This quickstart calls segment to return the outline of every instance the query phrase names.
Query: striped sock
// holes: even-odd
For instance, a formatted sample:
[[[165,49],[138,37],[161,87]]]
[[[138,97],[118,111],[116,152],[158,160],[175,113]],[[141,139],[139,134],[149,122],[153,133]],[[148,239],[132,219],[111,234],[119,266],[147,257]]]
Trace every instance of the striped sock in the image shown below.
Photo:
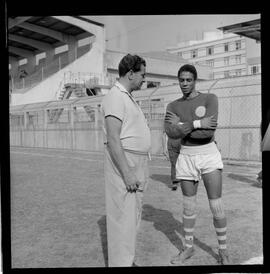
[[[226,217],[225,217],[221,219],[213,219],[213,223],[215,228],[216,233],[219,246],[220,249],[226,249],[226,240],[227,240],[226,236],[227,226]]]
[[[195,223],[196,219],[196,214],[188,216],[184,214],[183,215],[183,223],[184,231],[185,243],[185,247],[189,248],[193,246],[193,245],[194,235],[193,237]]]

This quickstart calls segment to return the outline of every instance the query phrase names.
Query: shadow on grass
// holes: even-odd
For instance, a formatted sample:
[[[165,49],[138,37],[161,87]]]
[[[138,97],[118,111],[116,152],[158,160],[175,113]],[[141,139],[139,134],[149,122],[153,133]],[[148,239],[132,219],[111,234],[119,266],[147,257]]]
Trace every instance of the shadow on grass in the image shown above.
[[[152,222],[155,229],[163,233],[178,250],[182,249],[183,245],[183,241],[179,238],[178,233],[184,238],[183,224],[174,218],[173,214],[169,211],[155,208],[152,205],[146,204],[143,205],[142,219],[149,222]],[[194,238],[194,244],[196,245],[209,254],[217,260],[218,260],[218,255],[214,252],[212,248],[195,237]]]
[[[249,177],[236,174],[232,173],[229,173],[228,176],[230,178],[234,180],[235,180],[243,182],[248,183],[255,187],[261,188],[261,186],[259,182],[255,179],[250,179]]]
[[[175,247],[179,250],[181,250],[183,246],[183,242],[179,236],[178,233],[184,238],[183,228],[183,224],[181,222],[174,218],[173,214],[170,211],[161,209],[154,208],[153,206],[148,204],[144,204],[142,214],[142,220],[152,222],[155,229],[163,233]],[[104,214],[98,221],[99,228],[103,254],[105,264],[106,268],[108,265],[107,242],[106,217]],[[212,248],[195,237],[194,238],[194,244],[196,245],[209,254],[218,261],[218,255],[214,252]]]
[[[99,226],[100,234],[101,241],[103,254],[105,265],[105,267],[108,267],[108,261],[107,244],[107,236],[106,221],[106,217],[104,214],[97,222]]]
[[[173,187],[172,186],[171,183],[171,179],[170,175],[158,174],[153,174],[149,177],[153,180],[161,182],[167,186],[169,188]]]

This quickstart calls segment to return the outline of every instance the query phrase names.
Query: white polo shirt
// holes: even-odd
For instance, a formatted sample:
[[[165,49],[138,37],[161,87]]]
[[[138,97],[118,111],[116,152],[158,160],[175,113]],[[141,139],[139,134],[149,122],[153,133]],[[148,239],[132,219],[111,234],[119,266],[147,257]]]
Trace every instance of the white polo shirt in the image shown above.
[[[123,148],[142,152],[149,152],[151,147],[151,137],[150,130],[148,126],[144,115],[141,109],[132,96],[119,82],[116,82],[114,86],[110,90],[104,97],[101,104],[104,117],[109,116],[113,116],[117,118],[122,121],[122,126],[120,134],[120,139],[122,143]],[[104,123],[103,129],[105,136],[105,141],[107,140],[106,136],[107,136],[105,125]]]

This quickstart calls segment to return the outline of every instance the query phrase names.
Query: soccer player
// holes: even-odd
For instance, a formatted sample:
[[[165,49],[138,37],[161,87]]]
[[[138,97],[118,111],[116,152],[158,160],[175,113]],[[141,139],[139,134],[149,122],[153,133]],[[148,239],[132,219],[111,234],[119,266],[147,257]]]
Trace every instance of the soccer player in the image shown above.
[[[181,147],[179,156],[176,163],[176,178],[181,180],[181,188],[183,196],[183,218],[184,236],[185,240],[183,249],[175,256],[171,260],[171,264],[182,263],[187,259],[194,255],[193,237],[196,217],[196,197],[199,180],[202,179],[208,196],[209,204],[213,217],[213,222],[219,246],[219,253],[220,263],[225,265],[230,263],[226,244],[226,237],[227,223],[222,198],[222,174],[223,164],[220,152],[216,146],[214,134],[217,126],[218,110],[218,99],[216,95],[210,93],[204,94],[196,91],[197,70],[193,65],[188,64],[181,66],[178,72],[179,85],[184,96],[168,104],[165,117],[164,126],[168,137],[177,139],[181,137]]]

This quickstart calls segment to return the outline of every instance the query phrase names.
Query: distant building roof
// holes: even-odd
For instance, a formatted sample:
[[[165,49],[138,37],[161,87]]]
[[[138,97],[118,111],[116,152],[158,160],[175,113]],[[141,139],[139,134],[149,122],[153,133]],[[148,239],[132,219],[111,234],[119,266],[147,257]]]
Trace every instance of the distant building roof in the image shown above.
[[[173,46],[167,47],[167,51],[170,53],[174,53],[174,51],[178,51],[180,50],[182,51],[189,50],[192,48],[205,47],[205,45],[210,45],[216,42],[223,41],[234,38],[239,38],[239,36],[233,33],[222,33],[222,31],[217,31],[219,32],[204,32],[204,36],[202,40],[192,40],[179,42],[176,46]]]
[[[162,60],[170,61],[178,63],[188,63],[188,61],[176,54],[167,52],[168,51],[154,51],[150,52],[138,53],[143,57],[147,57]]]

